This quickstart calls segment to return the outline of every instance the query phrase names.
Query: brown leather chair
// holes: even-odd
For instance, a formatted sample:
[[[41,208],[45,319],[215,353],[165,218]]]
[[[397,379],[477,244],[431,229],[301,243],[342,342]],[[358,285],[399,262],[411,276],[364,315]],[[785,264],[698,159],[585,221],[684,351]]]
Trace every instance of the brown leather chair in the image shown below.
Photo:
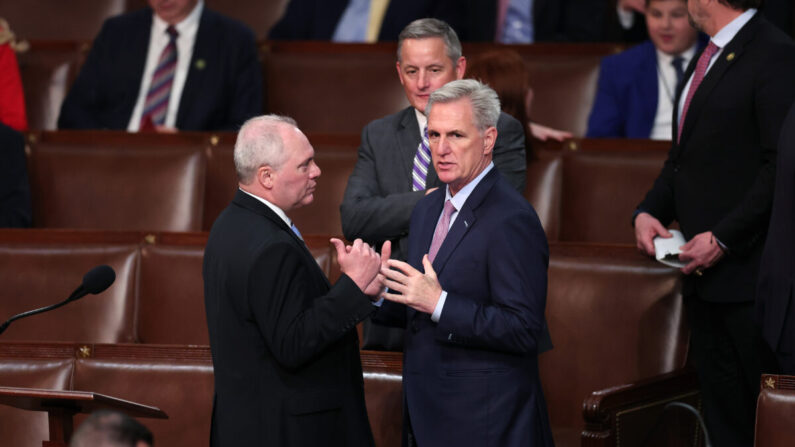
[[[37,41],[30,41],[30,46],[27,50],[17,54],[21,78],[24,91],[29,130],[56,130],[58,116],[60,112],[61,105],[82,64],[84,54],[88,49],[88,43],[81,41]],[[49,2],[55,5],[63,5],[71,7],[71,2]],[[17,5],[28,5],[28,2],[5,2]],[[30,17],[38,19],[43,15],[37,13]]]
[[[361,356],[363,371],[365,398],[368,416],[376,445],[380,447],[397,447],[401,445],[402,420],[403,416],[402,409],[402,353],[392,352],[362,351]]]
[[[524,196],[533,206],[545,231],[548,242],[557,241],[559,237],[561,198],[561,187],[563,172],[563,163],[561,151],[540,150],[536,152],[538,158],[527,164],[526,185]]]
[[[792,426],[795,419],[795,389],[779,389],[763,388],[758,398],[756,418],[755,437],[754,447],[790,447],[795,445],[795,431]]]
[[[202,273],[203,245],[172,245],[168,246],[154,245],[146,245],[141,248],[141,262],[138,291],[137,334],[137,341],[141,343],[172,344],[210,345],[205,313]]]
[[[60,132],[37,135],[30,142],[29,168],[34,212],[34,226],[41,228],[67,228],[160,231],[195,231],[201,228],[205,170],[205,161],[200,143],[190,135],[153,135],[95,131],[91,132]]]
[[[775,447],[795,445],[795,431],[793,431],[792,424],[795,419],[795,375],[763,374],[760,379],[760,394],[757,401],[755,432],[755,447]]]
[[[20,356],[16,349],[9,349],[0,343],[0,382],[2,386],[64,390],[69,389],[73,370],[72,349],[61,353],[49,351],[50,356],[46,358],[30,358],[26,356]],[[0,405],[0,432],[2,436],[4,445],[13,446],[34,446],[41,445],[41,441],[48,438],[49,431],[47,414],[17,409],[9,406]]]
[[[602,140],[592,139],[579,141],[576,150],[567,150],[563,159],[563,172],[559,229],[559,241],[635,244],[634,232],[631,226],[631,216],[661,171],[671,142],[658,142],[646,140]]]
[[[209,441],[213,396],[213,370],[209,347],[163,347],[143,345],[98,345],[93,347],[91,357],[75,359],[73,384],[72,390],[92,391],[157,407],[167,413],[168,419],[145,419],[141,420],[153,433],[157,445],[180,447],[207,445]],[[75,427],[82,421],[82,416],[75,419]]]
[[[33,0],[19,1],[7,0],[2,2],[2,17],[6,19],[19,39],[87,40],[91,40],[98,34],[105,19],[124,11],[127,0],[72,0],[67,2],[46,0]]]
[[[680,369],[685,365],[688,336],[681,299],[679,274],[676,270],[655,263],[640,255],[632,246],[553,244],[551,248],[546,314],[554,349],[539,356],[540,371],[556,446],[580,446],[583,426],[583,401],[592,391],[621,386]],[[649,426],[630,423],[621,444],[638,445]]]
[[[338,134],[359,134],[368,122],[403,109],[408,103],[395,69],[396,43],[362,44],[338,44],[326,42],[269,42],[265,48],[263,59],[266,112],[292,116],[304,132]]]
[[[104,264],[110,265],[116,272],[115,282],[105,291],[97,295],[89,295],[62,308],[16,321],[2,335],[2,340],[69,341],[108,343],[134,341],[134,322],[136,277],[139,254],[137,245],[104,244],[100,245],[58,244],[34,244],[4,243],[0,246],[0,282],[4,287],[3,298],[0,302],[0,319],[5,320],[15,314],[57,303],[66,299],[76,287],[80,285],[84,274],[97,265]]]

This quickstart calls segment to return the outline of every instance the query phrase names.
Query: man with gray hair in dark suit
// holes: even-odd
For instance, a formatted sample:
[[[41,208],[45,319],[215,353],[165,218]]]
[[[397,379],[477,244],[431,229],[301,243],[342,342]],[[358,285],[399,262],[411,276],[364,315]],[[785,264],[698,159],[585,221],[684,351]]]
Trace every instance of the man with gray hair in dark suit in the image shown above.
[[[427,120],[424,111],[431,93],[451,81],[463,78],[466,68],[466,60],[462,53],[460,42],[454,30],[442,20],[427,18],[413,21],[401,32],[398,41],[396,69],[410,106],[394,114],[373,121],[363,128],[356,166],[349,179],[340,209],[344,235],[349,241],[359,238],[379,248],[385,240],[392,241],[392,258],[405,260],[411,211],[420,199],[442,185],[430,162],[430,154],[425,131]],[[507,114],[501,112],[497,125],[499,135],[494,150],[494,165],[518,192],[523,192],[525,187],[526,164],[523,125]],[[364,346],[370,349],[402,350],[402,330],[373,327],[366,319],[364,329]]]

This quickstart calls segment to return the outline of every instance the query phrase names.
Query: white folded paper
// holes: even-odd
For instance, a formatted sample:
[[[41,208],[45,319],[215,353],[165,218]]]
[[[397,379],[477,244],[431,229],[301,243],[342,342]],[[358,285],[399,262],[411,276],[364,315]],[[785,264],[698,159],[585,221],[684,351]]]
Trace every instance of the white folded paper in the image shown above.
[[[686,243],[685,239],[682,233],[677,230],[669,229],[668,231],[673,235],[669,238],[665,238],[658,236],[654,238],[655,254],[656,260],[666,265],[677,268],[682,268],[688,263],[678,259],[678,256],[681,252],[680,247]]]

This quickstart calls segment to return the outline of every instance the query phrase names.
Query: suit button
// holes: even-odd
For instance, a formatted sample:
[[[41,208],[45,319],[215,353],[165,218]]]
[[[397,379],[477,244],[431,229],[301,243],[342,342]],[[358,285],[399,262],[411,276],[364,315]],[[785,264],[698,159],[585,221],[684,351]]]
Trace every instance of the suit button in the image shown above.
[[[674,172],[677,173],[678,173],[680,169],[680,165],[676,164],[674,166]]]
[[[411,328],[414,333],[418,332],[419,328],[419,326],[417,322],[416,321],[412,321],[411,324]]]

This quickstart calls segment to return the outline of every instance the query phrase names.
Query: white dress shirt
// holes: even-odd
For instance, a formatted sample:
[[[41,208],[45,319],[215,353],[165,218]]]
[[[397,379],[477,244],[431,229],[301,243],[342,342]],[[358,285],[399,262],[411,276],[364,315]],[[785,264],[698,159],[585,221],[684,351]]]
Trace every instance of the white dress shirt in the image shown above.
[[[450,195],[449,184],[446,188],[445,197],[445,201],[450,200],[455,208],[451,216],[448,230],[451,228],[456,219],[460,209],[463,207],[466,201],[476,187],[490,170],[494,169],[494,163],[490,162],[489,164],[477,177],[467,184],[453,196]],[[431,316],[431,320],[435,322],[439,321],[447,296],[447,292],[443,290],[437,302],[437,304]],[[443,213],[441,212],[436,224],[438,225]]]
[[[204,0],[199,0],[197,4],[187,17],[174,26],[179,34],[176,39],[177,53],[177,63],[170,93],[168,106],[164,125],[168,127],[175,127],[177,114],[180,100],[190,66],[195,41],[204,4]],[[151,29],[147,56],[138,96],[127,130],[131,132],[137,132],[140,128],[140,123],[143,110],[153,73],[156,69],[160,55],[169,42],[169,37],[166,31],[169,25],[153,13],[153,21]]]
[[[673,103],[675,99],[677,78],[675,69],[672,63],[673,59],[677,56],[667,54],[657,49],[658,98],[656,115],[650,136],[651,139],[660,140],[670,140],[671,136],[673,109]],[[682,65],[684,71],[695,54],[697,45],[696,44],[679,55],[683,60]]]

